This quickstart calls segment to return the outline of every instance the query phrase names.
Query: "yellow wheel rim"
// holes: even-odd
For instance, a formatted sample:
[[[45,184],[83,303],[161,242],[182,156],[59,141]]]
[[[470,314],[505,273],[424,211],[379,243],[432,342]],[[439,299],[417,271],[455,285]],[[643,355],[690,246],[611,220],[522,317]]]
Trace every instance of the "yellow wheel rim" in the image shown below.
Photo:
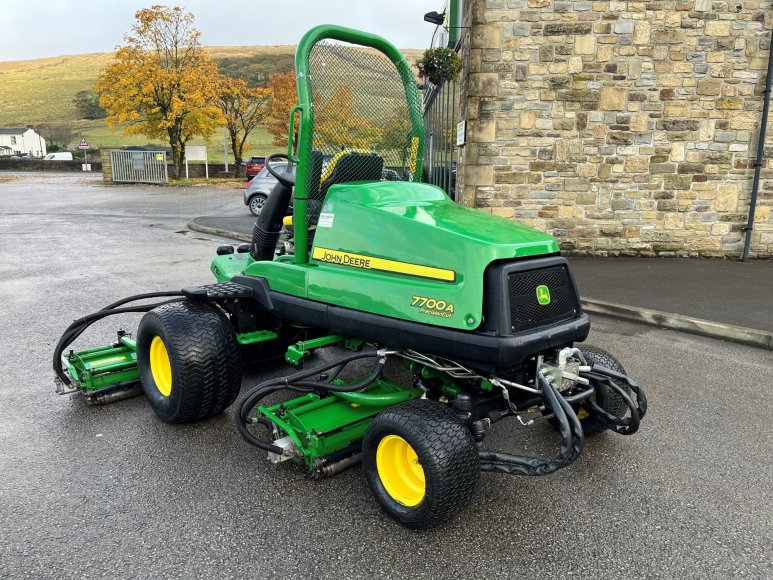
[[[170,396],[172,388],[172,374],[171,363],[166,346],[160,336],[155,336],[152,340],[150,347],[150,367],[154,382],[159,392],[166,397]]]
[[[396,435],[388,435],[380,441],[376,453],[376,466],[381,481],[388,494],[396,501],[401,504],[410,507],[418,505],[425,497],[426,486],[424,471],[416,453],[409,443],[401,437]]]

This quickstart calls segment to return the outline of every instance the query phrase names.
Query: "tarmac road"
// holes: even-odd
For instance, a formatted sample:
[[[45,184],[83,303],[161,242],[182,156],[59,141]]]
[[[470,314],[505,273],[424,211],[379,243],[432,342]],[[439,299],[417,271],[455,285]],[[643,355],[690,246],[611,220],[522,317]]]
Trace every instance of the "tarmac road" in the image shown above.
[[[126,295],[210,282],[208,264],[218,240],[210,236],[181,232],[190,216],[242,213],[241,191],[147,187],[103,187],[98,180],[76,176],[31,175],[8,183],[0,178],[0,491],[0,578],[57,578],[384,577],[492,577],[597,578],[678,577],[773,577],[773,424],[773,352],[596,317],[589,342],[611,350],[647,391],[650,409],[640,432],[630,438],[604,434],[588,443],[582,457],[570,467],[543,479],[484,473],[473,503],[462,515],[440,527],[418,533],[403,528],[382,514],[365,487],[358,467],[326,481],[313,482],[295,465],[273,466],[236,434],[230,412],[199,424],[173,427],[158,421],[142,397],[97,409],[54,393],[50,352],[70,320]],[[498,424],[485,446],[534,454],[554,452],[558,437],[543,423],[524,429],[509,419]],[[135,329],[137,318],[108,321],[81,338],[81,347],[111,341],[118,325]],[[245,386],[287,369],[277,365],[245,377]]]

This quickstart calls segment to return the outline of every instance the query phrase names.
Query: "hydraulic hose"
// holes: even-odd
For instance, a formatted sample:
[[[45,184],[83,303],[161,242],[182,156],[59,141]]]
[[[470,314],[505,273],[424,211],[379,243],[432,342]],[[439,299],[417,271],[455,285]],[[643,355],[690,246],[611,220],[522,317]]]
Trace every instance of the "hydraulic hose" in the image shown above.
[[[548,460],[532,457],[520,456],[499,452],[482,451],[479,453],[481,470],[523,475],[536,476],[548,475],[574,462],[582,452],[584,445],[584,434],[579,420],[573,409],[552,384],[547,381],[544,376],[539,375],[538,380],[546,402],[553,410],[562,438],[558,455],[554,458]]]
[[[593,365],[590,372],[583,373],[584,377],[594,382],[608,386],[619,395],[630,411],[630,417],[619,417],[609,413],[600,407],[595,401],[588,399],[583,402],[590,412],[594,414],[605,427],[622,435],[632,435],[638,430],[641,419],[645,416],[647,408],[647,398],[640,386],[628,377],[620,373],[599,365]],[[636,394],[637,402],[635,403],[625,389],[617,383],[625,383]]]
[[[385,356],[383,351],[368,351],[345,356],[339,359],[315,368],[288,376],[269,380],[255,386],[248,392],[240,405],[235,417],[237,429],[244,439],[249,443],[264,450],[281,455],[283,450],[277,446],[258,438],[249,431],[248,425],[256,421],[250,419],[249,415],[262,399],[273,393],[284,390],[290,390],[296,392],[312,392],[316,391],[335,392],[353,392],[362,390],[366,388],[380,377],[383,371],[385,363]],[[330,382],[350,363],[356,360],[376,357],[380,359],[368,375],[354,384],[348,385],[334,385]],[[334,368],[333,373],[323,381],[311,381],[305,380]]]
[[[167,291],[141,294],[124,298],[106,306],[100,310],[76,320],[69,325],[60,338],[54,351],[53,358],[53,369],[59,379],[68,386],[72,382],[62,368],[61,357],[65,349],[71,344],[92,324],[108,316],[127,313],[143,313],[162,305],[178,301],[179,299],[122,308],[118,307],[134,301],[163,297],[184,297],[181,291]]]

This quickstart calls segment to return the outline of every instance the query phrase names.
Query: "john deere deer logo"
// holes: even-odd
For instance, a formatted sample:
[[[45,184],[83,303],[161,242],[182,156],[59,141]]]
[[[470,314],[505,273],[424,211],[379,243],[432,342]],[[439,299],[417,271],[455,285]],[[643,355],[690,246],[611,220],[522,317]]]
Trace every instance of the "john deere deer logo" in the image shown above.
[[[551,300],[550,291],[546,285],[539,285],[536,289],[536,294],[538,303],[543,306],[550,304]]]

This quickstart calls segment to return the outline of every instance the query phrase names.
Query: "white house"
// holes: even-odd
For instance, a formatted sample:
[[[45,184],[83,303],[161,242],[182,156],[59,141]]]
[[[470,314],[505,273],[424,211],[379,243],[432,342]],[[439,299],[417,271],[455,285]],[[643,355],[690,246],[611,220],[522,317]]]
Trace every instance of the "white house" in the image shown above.
[[[41,136],[30,126],[23,128],[0,128],[0,156],[21,155],[29,155],[33,157],[42,158],[47,154],[46,143],[45,139]]]

